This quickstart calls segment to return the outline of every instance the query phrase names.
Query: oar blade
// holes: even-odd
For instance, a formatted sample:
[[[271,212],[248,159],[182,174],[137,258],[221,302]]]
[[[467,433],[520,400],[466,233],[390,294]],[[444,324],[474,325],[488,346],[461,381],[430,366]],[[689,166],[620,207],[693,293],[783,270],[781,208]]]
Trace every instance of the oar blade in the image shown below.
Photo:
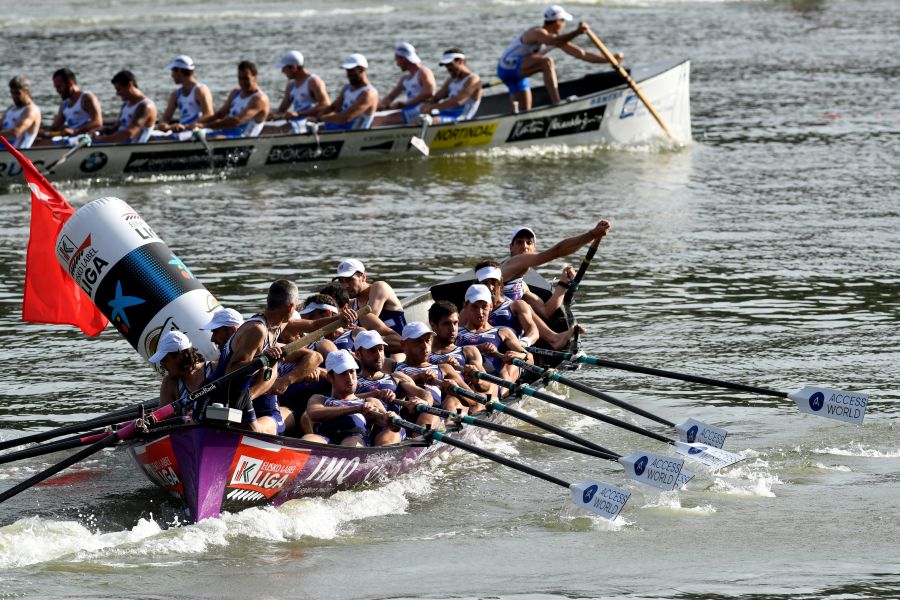
[[[630,491],[595,480],[586,480],[579,483],[570,485],[572,503],[580,507],[596,514],[611,521],[616,518],[630,497]]]
[[[695,459],[714,470],[724,468],[744,460],[744,457],[713,446],[695,443],[688,443],[677,441],[673,444],[679,453],[689,457]]]
[[[851,392],[815,386],[807,386],[802,389],[788,394],[788,398],[794,401],[801,412],[854,424],[862,424],[870,395],[858,392]]]
[[[685,487],[687,483],[695,477],[695,473],[685,468],[682,468],[675,485],[675,489],[681,489]]]
[[[678,425],[674,428],[678,431],[679,438],[682,442],[706,444],[718,448],[722,448],[728,433],[725,429],[716,427],[689,417],[684,423]]]
[[[669,491],[673,490],[678,483],[684,462],[682,459],[646,452],[635,452],[627,456],[619,457],[618,462],[624,467],[626,477],[649,486]]]
[[[428,157],[430,154],[430,149],[426,142],[422,138],[417,136],[413,136],[410,141],[411,145],[425,156]]]

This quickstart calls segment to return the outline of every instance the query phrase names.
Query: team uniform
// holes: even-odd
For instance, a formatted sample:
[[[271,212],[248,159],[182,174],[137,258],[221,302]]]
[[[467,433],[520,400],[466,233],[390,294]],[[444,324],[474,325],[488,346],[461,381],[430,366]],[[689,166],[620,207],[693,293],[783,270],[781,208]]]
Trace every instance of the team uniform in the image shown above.
[[[154,103],[150,99],[145,97],[140,101],[134,104],[124,103],[120,112],[117,131],[124,131],[131,125],[135,114],[139,106],[146,104],[148,107],[155,107]],[[141,128],[138,133],[125,143],[146,143],[149,139],[153,129],[152,123],[151,126]]]
[[[373,120],[374,114],[363,114],[346,123],[340,124],[325,123],[325,129],[332,131],[342,131],[362,129],[369,129]],[[369,84],[353,90],[350,85],[345,86],[341,93],[342,101],[341,108],[342,112],[347,111],[358,99],[364,92],[375,88]]]
[[[197,93],[199,89],[206,89],[207,85],[197,82],[188,94],[184,94],[182,86],[177,89],[176,105],[179,116],[179,123],[184,126],[194,123],[201,115],[201,109],[197,99]]]
[[[440,110],[439,115],[442,122],[453,122],[467,120],[473,118],[477,112],[481,101],[480,97],[476,99],[470,96],[467,100],[457,107],[449,108]],[[448,87],[448,99],[452,99],[459,95],[466,85],[469,79],[476,75],[470,72],[466,77],[461,80],[452,79]]]
[[[362,413],[354,413],[322,422],[314,423],[314,432],[326,439],[327,443],[339,444],[346,438],[352,436],[360,436],[365,446],[371,445],[371,427]],[[356,398],[349,400],[339,400],[329,395],[325,399],[323,404],[327,407],[361,406],[366,401]]]
[[[2,129],[10,130],[19,125],[23,118],[26,110],[35,105],[31,103],[17,109],[14,105],[10,106],[5,115],[2,125]],[[39,128],[32,127],[33,131],[24,130],[19,136],[11,140],[12,145],[19,149],[25,149],[30,148],[36,137]],[[39,114],[37,121],[40,125],[40,111],[38,108]]]
[[[359,373],[357,377],[356,395],[379,390],[388,390],[396,394],[398,387],[396,380],[389,374],[383,374],[379,379],[371,379]],[[397,405],[393,403],[381,401],[386,410],[395,412],[400,414],[401,408]],[[382,431],[388,427],[378,427],[373,432],[373,439]],[[400,435],[402,441],[406,436],[406,430],[401,428]]]
[[[525,284],[523,276],[518,278],[509,280],[504,283],[503,288],[503,293],[505,297],[511,300],[518,300],[524,298],[525,288]]]
[[[398,335],[402,334],[403,327],[407,324],[405,313],[404,311],[391,310],[383,308],[379,315],[377,315],[388,327],[395,331]],[[353,298],[351,301],[351,307],[353,310],[358,312],[360,309],[358,298]]]
[[[265,123],[256,121],[255,117],[233,128],[223,130],[215,131],[215,134],[231,138],[254,138],[259,136],[263,129]],[[254,98],[262,93],[260,89],[248,96],[242,97],[240,90],[232,98],[229,112],[229,116],[236,117],[244,111],[252,100]]]
[[[317,394],[328,396],[331,392],[331,387],[327,379],[322,378],[317,381],[309,382],[300,381],[290,384],[283,393],[278,396],[278,406],[286,407],[294,413],[296,421],[305,412],[310,398]],[[297,367],[297,363],[279,361],[278,366],[278,376],[283,377]]]
[[[412,378],[427,371],[434,373],[438,381],[443,381],[443,373],[441,369],[438,365],[430,365],[423,367],[418,367],[412,366],[404,362],[397,365],[394,371],[402,373]],[[421,384],[420,387],[427,390],[432,396],[435,406],[442,407],[442,397],[440,387],[436,385],[428,384]]]
[[[507,349],[499,333],[499,327],[494,326],[487,330],[482,332],[473,332],[461,327],[458,333],[456,344],[459,346],[479,345],[485,343],[490,343],[494,345],[500,353],[505,353]],[[488,372],[495,373],[499,372],[504,365],[503,361],[495,357],[484,356],[484,364]]]
[[[312,74],[306,78],[302,84],[298,85],[296,81],[292,80],[289,95],[291,99],[291,108],[293,112],[301,113],[309,110],[316,106],[317,101],[310,90],[310,83],[316,81],[322,81],[319,76]],[[304,133],[307,116],[300,116],[289,121],[291,127],[292,133],[297,134]]]
[[[423,73],[420,68],[414,75],[410,76],[409,72],[404,74],[401,81],[408,100],[417,96],[422,92],[423,86],[421,79]],[[404,106],[401,110],[405,125],[416,122],[419,118],[421,102],[411,105]]]
[[[86,94],[91,93],[87,90],[83,90],[77,100],[66,99],[62,102],[61,109],[64,120],[63,127],[69,129],[76,130],[86,125],[91,121],[91,117],[82,106],[82,102]],[[68,137],[54,138],[54,143],[72,146],[77,142],[78,136],[70,136]]]
[[[528,44],[523,43],[524,33],[515,38],[506,48],[498,61],[497,70],[497,76],[507,87],[511,94],[531,89],[528,78],[520,75],[520,70],[523,59],[528,56],[542,53],[546,47],[542,43]]]
[[[427,359],[430,364],[443,364],[447,363],[454,358],[458,365],[462,367],[466,365],[466,360],[462,346],[456,346],[453,350],[447,353],[429,353]]]

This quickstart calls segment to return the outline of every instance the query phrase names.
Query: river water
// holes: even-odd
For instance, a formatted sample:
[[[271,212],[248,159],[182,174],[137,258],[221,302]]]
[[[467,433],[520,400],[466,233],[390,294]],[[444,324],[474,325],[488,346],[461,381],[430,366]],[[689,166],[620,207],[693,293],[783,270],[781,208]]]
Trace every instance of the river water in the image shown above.
[[[586,18],[609,46],[635,62],[682,55],[692,58],[692,109],[695,143],[686,148],[541,148],[409,161],[305,177],[158,181],[133,185],[67,184],[59,188],[75,206],[111,194],[129,202],[224,304],[254,313],[272,279],[290,276],[307,292],[326,281],[340,257],[356,255],[403,294],[469,267],[481,256],[502,256],[511,226],[525,222],[537,228],[539,246],[587,229],[601,216],[614,222],[577,301],[587,351],[604,357],[791,391],[812,383],[872,394],[864,426],[855,426],[798,413],[791,402],[589,367],[574,376],[677,422],[691,416],[729,429],[727,447],[747,460],[718,474],[701,470],[685,492],[659,493],[627,484],[634,496],[613,524],[590,517],[567,504],[566,491],[474,457],[456,456],[383,486],[185,525],[173,504],[138,473],[122,452],[106,451],[0,506],[0,598],[726,598],[900,598],[900,400],[898,356],[900,64],[896,51],[900,17],[893,0],[676,1],[613,0],[566,5],[579,18]],[[249,57],[261,64],[261,85],[278,98],[284,79],[271,65],[285,49],[298,48],[333,89],[341,82],[340,59],[353,50],[368,55],[373,82],[385,91],[398,77],[390,58],[393,42],[408,39],[431,64],[445,47],[462,45],[473,68],[491,77],[495,58],[513,35],[539,21],[543,3],[488,0],[316,2],[34,1],[26,3],[0,1],[0,37],[5,77],[27,72],[43,107],[57,105],[49,74],[67,64],[107,107],[117,106],[108,79],[123,66],[134,69],[142,88],[161,103],[172,85],[163,67],[175,53],[189,53],[219,99],[231,88],[235,61]],[[0,352],[0,439],[80,420],[155,396],[158,379],[112,328],[93,340],[69,329],[19,321],[30,199],[20,188],[0,196]],[[591,476],[622,485],[621,469],[589,458],[494,436],[483,445],[574,482]],[[664,449],[626,432],[530,400],[528,411],[620,451]],[[13,484],[63,458],[60,454],[0,466],[0,487]],[[561,57],[561,77],[585,73],[587,65]],[[606,411],[600,402],[573,392],[571,399]]]

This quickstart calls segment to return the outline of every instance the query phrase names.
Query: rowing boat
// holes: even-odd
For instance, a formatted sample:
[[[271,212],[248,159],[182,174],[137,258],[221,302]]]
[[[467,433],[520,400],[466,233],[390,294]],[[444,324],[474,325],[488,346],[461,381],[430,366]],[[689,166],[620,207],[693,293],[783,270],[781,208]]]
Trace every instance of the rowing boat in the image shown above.
[[[665,138],[661,128],[618,72],[604,71],[560,83],[559,90],[564,102],[552,107],[544,87],[534,88],[534,109],[513,114],[506,92],[486,93],[474,119],[459,123],[395,126],[344,132],[319,131],[293,135],[267,135],[256,138],[171,141],[156,141],[144,144],[113,144],[82,147],[68,156],[66,147],[35,147],[22,152],[53,181],[84,179],[121,180],[145,179],[161,175],[194,175],[203,173],[256,174],[301,173],[366,164],[388,160],[424,156],[412,139],[421,136],[431,156],[492,148],[549,145],[605,144],[630,146]],[[690,61],[674,59],[632,67],[630,74],[671,130],[675,142],[687,145],[691,140],[689,87]],[[21,167],[4,151],[0,151],[0,188],[21,182]]]
[[[132,438],[128,446],[128,453],[150,481],[166,490],[186,507],[187,516],[195,521],[218,516],[223,511],[241,510],[252,506],[277,505],[302,497],[328,496],[343,490],[387,482],[429,460],[440,446],[420,439],[408,440],[396,445],[378,447],[356,448],[305,442],[296,438],[255,433],[231,428],[227,423],[201,425],[180,423],[157,428]],[[422,319],[432,301],[453,295],[463,281],[472,282],[470,275],[455,278],[409,298],[402,302],[411,320]],[[536,274],[530,272],[526,279],[533,292],[549,295],[549,284]],[[567,305],[558,317],[556,327],[564,326],[573,320]]]

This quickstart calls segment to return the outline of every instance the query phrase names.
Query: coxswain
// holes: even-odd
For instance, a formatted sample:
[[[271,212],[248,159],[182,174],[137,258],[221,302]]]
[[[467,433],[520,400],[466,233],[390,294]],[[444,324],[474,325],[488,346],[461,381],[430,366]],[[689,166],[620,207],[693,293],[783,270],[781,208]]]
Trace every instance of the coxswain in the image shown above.
[[[24,75],[18,75],[9,80],[9,89],[13,104],[5,111],[0,128],[0,136],[6,137],[13,146],[19,149],[25,149],[30,148],[40,130],[41,120],[41,111],[33,101],[31,95],[31,88],[29,80]]]
[[[324,82],[321,77],[306,70],[304,55],[297,51],[288,51],[276,62],[275,67],[281,70],[287,79],[287,84],[282,102],[273,114],[269,115],[270,120],[283,119],[288,121],[287,125],[273,129],[272,133],[291,133],[298,134],[306,132],[305,125],[307,118],[325,109],[331,102]]]
[[[325,361],[327,376],[332,388],[331,395],[316,395],[311,398],[305,414],[314,427],[314,433],[304,435],[301,440],[312,442],[337,444],[356,447],[394,443],[399,438],[398,429],[389,427],[388,418],[398,416],[395,412],[386,410],[381,398],[390,398],[391,394],[386,390],[374,392],[367,398],[360,398],[355,393],[357,382],[357,363],[347,350],[339,350],[330,354]],[[384,428],[372,439],[372,432],[377,425]]]
[[[183,403],[178,406],[177,414],[190,414],[193,407],[186,403],[191,393],[202,387],[203,383],[213,374],[213,363],[207,362],[201,353],[192,344],[189,338],[182,331],[172,330],[162,335],[159,340],[156,351],[149,359],[164,376],[160,389],[159,408],[176,402]]]
[[[400,336],[406,323],[406,319],[403,307],[396,294],[389,284],[383,281],[369,282],[362,262],[354,258],[342,260],[334,276],[351,300],[350,307],[357,312],[364,306],[371,307],[371,313],[360,319],[360,325],[366,329],[378,331],[388,343],[391,352],[399,352]]]
[[[363,55],[354,53],[348,56],[342,64],[349,82],[334,101],[317,113],[317,120],[323,122],[326,130],[341,131],[363,129],[370,129],[378,103],[378,92],[369,82],[367,74],[368,64],[367,60]]]
[[[582,20],[574,31],[562,34],[566,21],[571,21],[574,17],[558,5],[552,5],[545,10],[543,16],[544,22],[542,26],[532,27],[514,38],[504,51],[499,60],[497,68],[497,75],[508,88],[513,107],[517,106],[522,110],[529,110],[532,106],[532,96],[528,77],[539,72],[543,74],[544,85],[553,106],[561,103],[554,60],[545,53],[558,47],[571,56],[590,63],[602,63],[607,62],[603,56],[589,52],[571,43],[574,38],[588,31],[588,24]],[[615,54],[617,61],[621,61],[623,54]]]
[[[399,81],[392,91],[379,102],[378,109],[382,110],[395,111],[381,116],[377,116],[373,122],[373,126],[412,124],[417,122],[420,114],[420,105],[433,97],[437,88],[434,74],[428,67],[424,66],[413,45],[405,42],[396,45],[394,51],[395,63],[403,73]]]
[[[449,364],[432,364],[428,359],[431,352],[433,332],[424,322],[412,322],[405,326],[402,333],[403,349],[406,359],[395,367],[395,371],[409,376],[415,384],[427,390],[432,396],[433,404],[446,410],[468,412],[470,406],[477,404],[468,399],[462,400],[449,389],[449,385],[456,385],[465,389],[470,389],[454,368]],[[476,408],[470,412],[476,412]]]
[[[554,314],[562,305],[565,294],[575,276],[575,270],[568,264],[563,270],[550,298],[545,302],[529,290],[523,278],[528,270],[569,255],[596,239],[606,236],[612,227],[607,220],[600,220],[590,231],[562,240],[547,250],[541,252],[537,252],[535,232],[529,227],[521,226],[514,229],[509,241],[510,257],[504,260],[500,266],[504,283],[504,295],[512,300],[523,299],[534,309],[535,313],[546,321],[552,318]]]
[[[493,297],[487,287],[481,284],[472,284],[466,291],[463,309],[460,313],[460,326],[456,344],[463,346],[476,346],[482,354],[486,370],[509,381],[517,381],[520,369],[509,362],[512,357],[531,362],[531,355],[524,350],[513,330],[507,327],[492,326],[488,320],[493,301]]]
[[[115,75],[111,81],[117,95],[123,102],[117,122],[116,129],[111,133],[92,138],[95,143],[146,143],[149,139],[157,117],[157,109],[153,101],[149,98],[138,88],[135,76],[130,70],[122,70]]]
[[[258,69],[255,63],[246,60],[239,63],[237,69],[238,87],[232,90],[224,104],[213,114],[208,117],[198,119],[199,125],[210,130],[210,136],[233,138],[255,138],[261,133],[269,112],[269,98],[260,88],[257,81]]]
[[[179,55],[172,60],[167,67],[170,72],[172,79],[178,86],[170,95],[167,106],[156,128],[158,130],[176,132],[195,129],[199,125],[199,121],[212,115],[214,111],[213,99],[211,92],[207,86],[196,79],[194,62],[188,55]]]
[[[83,89],[77,84],[76,75],[70,70],[65,67],[54,72],[52,79],[54,87],[62,100],[60,107],[49,128],[40,130],[39,137],[46,137],[63,136],[67,138],[100,130],[103,126],[103,121],[100,102],[92,92]]]
[[[451,48],[444,52],[439,64],[445,67],[449,75],[431,101],[423,104],[421,108],[422,113],[429,114],[438,111],[434,118],[434,122],[453,122],[467,120],[473,118],[477,112],[480,105],[482,94],[481,78],[471,70],[466,63],[466,57],[459,48]]]

